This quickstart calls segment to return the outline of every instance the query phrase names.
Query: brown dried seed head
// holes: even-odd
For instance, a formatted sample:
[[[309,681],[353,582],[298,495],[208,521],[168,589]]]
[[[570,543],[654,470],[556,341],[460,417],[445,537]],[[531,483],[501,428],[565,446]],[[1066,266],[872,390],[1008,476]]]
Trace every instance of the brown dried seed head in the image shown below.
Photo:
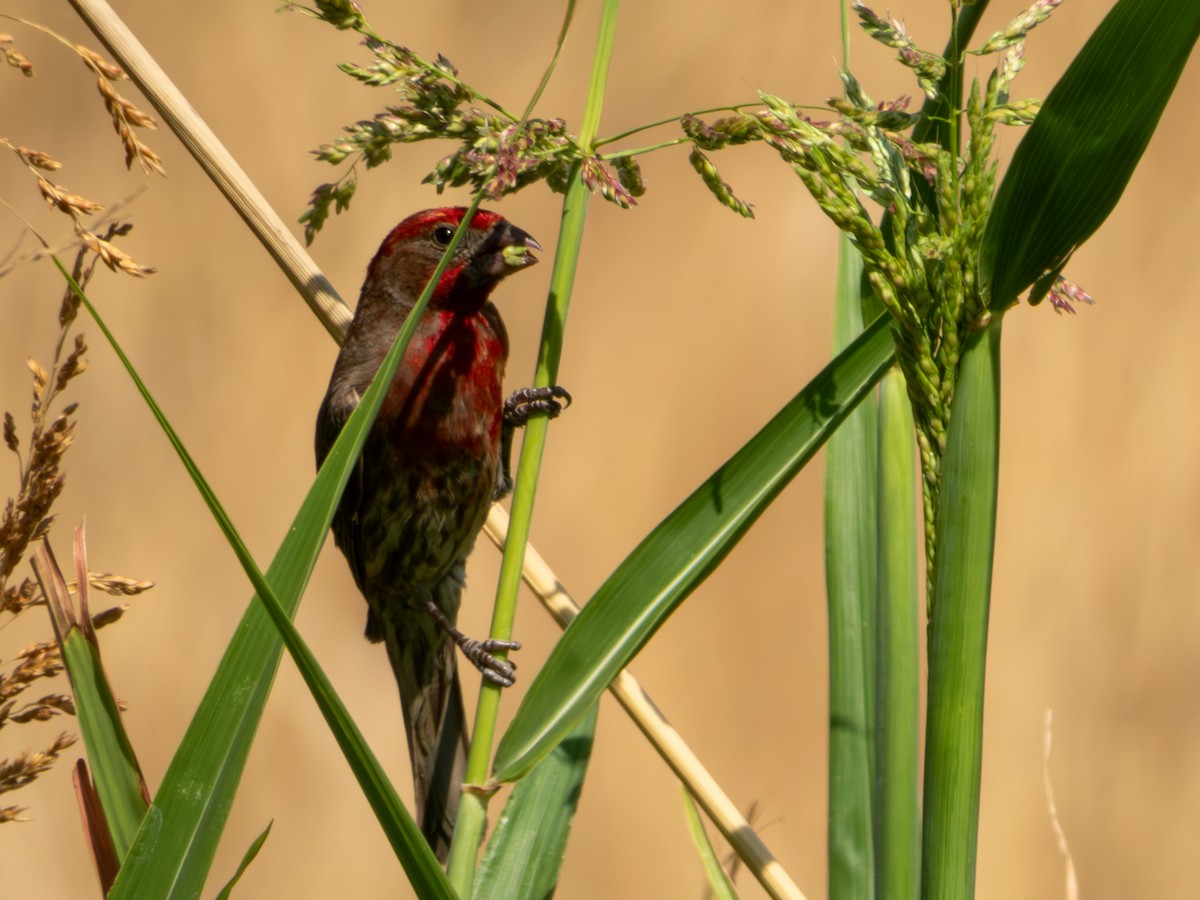
[[[19,69],[26,77],[30,77],[34,75],[34,69],[30,60],[21,52],[9,47],[4,47],[3,51],[6,61],[11,65]]]
[[[94,629],[98,629],[112,624],[119,620],[129,608],[129,604],[123,604],[102,611],[92,616],[91,622]]]
[[[120,67],[105,60],[100,54],[81,44],[76,44],[74,48],[86,65],[98,74],[114,80],[122,80],[128,77]]]
[[[112,595],[121,596],[132,596],[143,592],[155,586],[154,581],[139,580],[109,573],[89,573],[89,582],[91,586]]]
[[[74,704],[70,697],[63,694],[51,694],[25,704],[22,708],[8,715],[8,719],[14,723],[21,724],[36,721],[47,721],[63,713],[74,714],[75,710]],[[11,703],[6,706],[6,711],[12,707]]]
[[[166,174],[161,158],[145,144],[139,141],[135,141],[138,159],[144,172],[148,173],[153,172],[162,175]]]
[[[157,123],[151,116],[141,110],[129,100],[121,98],[120,103],[123,115],[127,121],[136,126],[152,129],[157,129]]]
[[[105,101],[107,107],[111,115],[115,117],[119,116],[120,100],[120,95],[110,81],[102,75],[98,75],[97,80],[97,89]]]
[[[104,209],[103,205],[71,193],[61,186],[53,184],[39,176],[38,181],[39,189],[48,205],[58,209],[73,216],[80,214],[91,214]]]
[[[34,378],[35,393],[40,394],[45,387],[48,381],[48,375],[46,371],[35,358],[29,357],[26,362],[28,367],[32,373]]]
[[[54,159],[47,153],[22,146],[17,146],[16,151],[21,158],[29,164],[47,171],[56,171],[62,167],[62,163]]]
[[[50,768],[62,751],[73,744],[77,738],[64,732],[45,751],[23,753],[12,759],[0,760],[0,793],[21,787],[36,779],[38,775]]]
[[[87,350],[86,342],[82,334],[76,334],[74,348],[60,366],[56,381],[56,391],[61,392],[71,380],[86,370],[89,362],[82,357]],[[74,411],[75,405],[73,404],[68,408],[64,408],[64,415],[69,415]]]
[[[4,414],[3,435],[5,445],[14,452],[18,452],[19,448],[19,439],[16,432],[15,420],[11,414],[7,410]]]
[[[87,248],[96,253],[104,264],[114,271],[120,270],[136,277],[141,277],[154,273],[157,269],[139,265],[128,255],[111,243],[86,230],[81,230],[79,234],[81,240]]]

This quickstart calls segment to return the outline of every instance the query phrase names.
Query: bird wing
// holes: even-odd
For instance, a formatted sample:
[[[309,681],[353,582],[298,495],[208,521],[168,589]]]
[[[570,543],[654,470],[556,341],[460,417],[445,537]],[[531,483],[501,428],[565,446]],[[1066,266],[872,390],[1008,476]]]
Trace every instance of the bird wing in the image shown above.
[[[363,482],[363,461],[361,453],[350,474],[334,516],[333,527],[335,541],[345,556],[360,592],[366,593],[366,567],[359,523],[359,514],[364,495]],[[318,467],[323,464],[337,438],[360,400],[358,393],[353,390],[327,394],[318,413],[315,446]],[[369,640],[377,642],[383,639],[382,631],[373,612],[369,612],[366,633]]]

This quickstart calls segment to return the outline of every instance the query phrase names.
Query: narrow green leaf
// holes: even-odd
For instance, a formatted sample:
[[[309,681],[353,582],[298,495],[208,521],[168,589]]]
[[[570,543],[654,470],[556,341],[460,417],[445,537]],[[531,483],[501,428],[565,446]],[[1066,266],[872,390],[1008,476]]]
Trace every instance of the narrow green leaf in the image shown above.
[[[719,900],[737,900],[738,896],[732,882],[722,866],[705,828],[695,801],[685,787],[681,787],[684,809],[690,833],[701,860],[712,895]]]
[[[872,764],[875,673],[875,606],[877,567],[877,415],[875,398],[868,394],[829,439],[826,456],[824,528],[826,587],[829,622],[829,697],[828,832],[829,895],[832,900],[849,900],[872,896],[874,874],[872,816],[873,769]],[[861,257],[844,234],[839,241],[838,279],[835,300],[835,350],[840,350],[862,331]]]
[[[888,321],[881,317],[820,373],[756,435],[647,536],[607,580],[566,631],[533,683],[497,750],[494,779],[508,782],[524,775],[560,741],[678,605],[708,576],[757,518],[887,370],[894,356]]]
[[[80,729],[83,736],[95,787],[101,802],[118,859],[124,861],[148,807],[142,792],[141,774],[132,746],[122,724],[120,712],[101,664],[99,649],[85,638],[77,627],[67,635],[62,647],[64,664],[69,672]]]
[[[1073,252],[1106,220],[1122,194],[1155,129],[1200,32],[1200,3],[1175,0],[1118,0],[1047,97],[1035,121],[1015,151],[1013,161],[1000,186],[984,237],[980,274],[989,287],[992,309],[1004,308],[1045,273],[1060,271]]]
[[[896,366],[883,379],[880,386],[879,442],[879,573],[876,611],[877,663],[876,759],[878,794],[876,798],[876,896],[881,900],[914,900],[919,892],[920,854],[920,819],[918,778],[919,620],[917,501],[915,428],[904,376]]]
[[[76,715],[86,748],[94,785],[118,863],[125,859],[147,809],[141,772],[130,740],[123,726],[120,711],[104,671],[98,645],[88,638],[88,631],[94,637],[90,624],[80,625],[73,611],[67,584],[47,541],[43,541],[33,557],[35,574],[52,613],[51,617],[75,700]],[[76,532],[76,552],[82,555],[82,530]],[[77,568],[85,570],[82,584],[86,584],[86,567],[77,556]]]
[[[529,118],[549,83],[555,69],[572,22],[575,10],[576,0],[567,0],[563,22],[551,57],[543,76],[525,108],[522,118],[522,122]]]
[[[581,177],[581,163],[572,168],[564,197],[561,221],[533,386],[544,387],[556,384],[566,323],[590,197]],[[538,416],[526,426],[512,499],[509,537],[504,551],[489,636],[503,641],[511,638],[538,477],[548,430],[548,419]],[[475,881],[473,872],[486,821],[487,796],[465,791],[458,812],[447,870],[451,883],[467,899]],[[615,38],[619,0],[605,0],[601,9],[593,63],[578,140],[581,147],[591,151],[599,124]],[[466,770],[467,784],[478,784],[486,781],[501,695],[499,686],[482,679]],[[569,0],[555,55],[556,59],[573,16],[574,0]]]
[[[479,203],[476,199],[372,382],[328,456],[265,578],[185,447],[92,304],[60,263],[58,267],[111,345],[178,454],[258,593],[247,611],[174,758],[111,893],[112,898],[149,896],[192,897],[203,887],[280,658],[280,631],[409,877],[425,896],[454,896],[437,861],[345,709],[290,622],[324,540],[336,505],[424,306]]]
[[[503,555],[489,637],[502,640],[511,639],[540,468],[549,429],[548,418],[538,416],[525,426],[518,468],[512,496],[509,535]],[[540,387],[555,384],[561,354],[563,334],[579,255],[590,195],[575,168],[564,196],[560,230],[543,325],[542,342],[533,385]],[[487,795],[464,791],[458,812],[447,871],[459,894],[467,894],[474,880],[473,871],[486,825]],[[486,782],[502,694],[499,686],[482,678],[466,772],[466,782],[472,785]]]
[[[512,900],[516,898],[550,898],[555,892],[572,821],[577,808],[592,749],[599,708],[597,703],[570,734],[524,779],[515,786],[489,840],[477,873],[473,894],[475,900]]]
[[[981,767],[985,663],[999,465],[1000,367],[1001,314],[965,341],[943,462],[938,523],[939,539],[928,642],[928,705],[925,760],[922,896],[925,900],[959,900],[973,896]]]
[[[218,894],[216,900],[229,900],[235,887],[249,866],[257,856],[269,835],[273,824],[273,819],[248,848],[232,878],[227,883]]]

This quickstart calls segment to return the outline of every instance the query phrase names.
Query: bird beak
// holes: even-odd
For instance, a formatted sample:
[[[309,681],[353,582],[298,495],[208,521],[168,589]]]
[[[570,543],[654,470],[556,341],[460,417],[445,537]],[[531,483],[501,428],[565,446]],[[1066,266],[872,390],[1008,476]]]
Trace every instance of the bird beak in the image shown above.
[[[513,271],[535,264],[538,260],[532,251],[542,251],[542,247],[530,234],[506,221],[502,221],[489,237],[485,246],[485,263],[487,274],[500,279]]]

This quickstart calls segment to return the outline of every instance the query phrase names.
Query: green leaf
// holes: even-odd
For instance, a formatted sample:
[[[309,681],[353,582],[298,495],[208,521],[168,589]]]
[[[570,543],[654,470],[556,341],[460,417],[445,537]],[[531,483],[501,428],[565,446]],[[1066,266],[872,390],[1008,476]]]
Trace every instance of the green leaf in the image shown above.
[[[548,417],[537,416],[524,429],[518,470],[513,490],[509,531],[502,559],[489,638],[511,640],[538,479],[549,427]],[[543,337],[533,385],[540,387],[556,384],[564,333],[590,197],[575,166],[563,200],[561,221],[543,327]],[[474,880],[474,869],[485,830],[488,796],[464,791],[458,812],[447,872],[459,894],[466,894]],[[487,782],[490,752],[493,747],[502,692],[499,686],[482,678],[465,778],[470,785]]]
[[[694,799],[685,787],[681,787],[684,808],[690,833],[701,860],[712,895],[719,900],[737,900],[737,893],[730,878],[722,867],[705,828]]]
[[[47,540],[43,541],[33,557],[33,568],[47,602],[75,699],[77,720],[83,737],[95,789],[118,864],[125,860],[147,809],[144,782],[132,745],[124,728],[119,709],[103,669],[99,648],[90,622],[80,619],[86,613],[87,570],[83,547],[83,533],[80,527],[75,534],[76,577],[79,585],[80,617],[75,616],[67,584]]]
[[[914,900],[919,893],[920,863],[920,818],[918,778],[919,620],[917,501],[915,427],[904,377],[897,366],[881,380],[879,410],[879,573],[876,612],[877,665],[876,760],[877,782],[875,829],[877,896],[890,900]]]
[[[524,775],[560,741],[680,603],[707,577],[759,516],[887,370],[894,356],[888,321],[881,316],[756,435],[647,536],[606,581],[561,638],[536,678],[497,750],[494,779],[508,782]]]
[[[1175,0],[1120,0],[1109,12],[1046,99],[1037,118],[1018,147],[1000,188],[985,232],[981,258],[981,273],[993,309],[1003,309],[1043,274],[1060,270],[1077,248],[1104,222],[1121,196],[1152,135],[1200,32],[1200,3]]]
[[[80,729],[82,733],[93,778],[118,860],[125,860],[147,809],[139,766],[131,744],[122,724],[120,712],[104,672],[98,647],[87,640],[81,630],[77,628],[68,633],[62,645],[64,664],[70,675]]]
[[[249,866],[257,856],[269,835],[273,824],[273,819],[248,848],[232,878],[218,894],[216,900],[229,900],[235,887]]]
[[[476,900],[508,900],[512,898],[550,898],[555,892],[572,820],[576,811],[593,745],[599,707],[597,703],[565,739],[513,789],[488,843],[477,873],[472,897]]]
[[[263,576],[198,467],[90,301],[58,261],[59,268],[116,353],[179,456],[258,593],[247,610],[144,819],[109,897],[192,897],[198,895],[206,879],[281,655],[281,633],[403,866],[423,896],[450,897],[454,895],[438,863],[344,707],[290,622],[324,541],[339,498],[422,311],[479,201],[475,200],[371,384],[331,450],[267,574]]]
[[[1000,343],[1002,318],[999,314],[965,341],[943,461],[938,522],[939,539],[928,640],[928,706],[925,760],[922,897],[926,900],[956,900],[973,896],[982,751],[984,679],[999,463],[1000,383]]]
[[[556,384],[566,323],[579,258],[590,195],[582,181],[582,164],[576,161],[568,176],[534,382],[537,388]],[[510,640],[540,467],[548,429],[548,418],[539,416],[530,421],[525,429],[516,481],[513,488],[509,537],[504,551],[489,637]],[[465,791],[458,812],[447,870],[452,885],[467,897],[474,882],[474,870],[486,823],[487,795]],[[601,9],[591,74],[577,143],[586,150],[592,150],[600,120],[615,37],[619,0],[605,0]],[[480,692],[465,775],[468,784],[478,784],[486,781],[500,701],[500,688],[484,679]],[[553,57],[544,78],[527,110],[527,115],[551,74],[573,18],[575,0],[569,0]]]
[[[873,396],[867,396],[829,440],[826,455],[824,529],[826,588],[829,622],[829,697],[828,831],[829,895],[832,900],[869,897],[873,894],[872,755],[875,673],[875,606],[877,571],[877,405]],[[861,293],[862,259],[844,233],[840,240],[835,312],[835,349],[843,349],[863,328]]]

